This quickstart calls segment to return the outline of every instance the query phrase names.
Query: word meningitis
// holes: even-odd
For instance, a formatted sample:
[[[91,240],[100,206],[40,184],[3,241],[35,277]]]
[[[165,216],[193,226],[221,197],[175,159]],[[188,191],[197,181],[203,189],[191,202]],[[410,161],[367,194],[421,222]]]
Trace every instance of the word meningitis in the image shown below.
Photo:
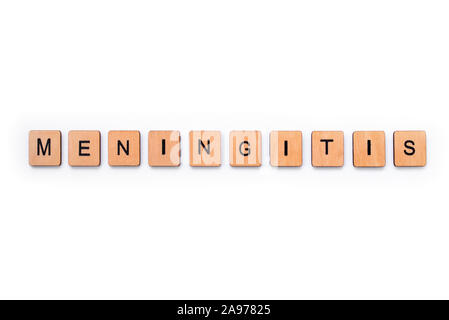
[[[352,135],[353,166],[358,167],[384,167],[386,163],[386,140],[384,131],[355,131]],[[101,132],[94,130],[77,130],[68,132],[68,162],[70,166],[85,167],[101,165]],[[313,131],[311,135],[311,162],[313,167],[342,167],[344,163],[344,131]],[[395,131],[393,135],[393,162],[396,167],[422,167],[426,165],[426,131]],[[257,167],[262,165],[262,136],[260,131],[231,131],[229,135],[229,164],[234,167]],[[303,135],[301,131],[271,131],[270,136],[270,164],[276,167],[300,167],[303,162]],[[148,165],[155,166],[175,167],[181,165],[181,135],[179,131],[148,131]],[[29,134],[29,165],[34,166],[61,166],[61,130],[31,130]],[[140,131],[108,131],[108,162],[110,166],[140,166],[141,146]],[[217,167],[221,165],[221,131],[189,131],[190,165],[194,167]]]

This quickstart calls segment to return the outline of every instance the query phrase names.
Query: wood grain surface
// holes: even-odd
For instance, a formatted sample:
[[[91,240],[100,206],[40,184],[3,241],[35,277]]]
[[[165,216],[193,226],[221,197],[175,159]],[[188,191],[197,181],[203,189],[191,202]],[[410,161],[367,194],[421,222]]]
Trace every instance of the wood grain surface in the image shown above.
[[[393,141],[394,139],[394,162],[395,166],[400,167],[422,167],[426,165],[427,160],[426,131],[395,131]]]
[[[230,147],[230,165],[236,167],[256,167],[261,166],[262,151],[261,136],[261,131],[230,131],[230,139],[229,143]]]
[[[109,131],[108,136],[108,162],[110,166],[140,166],[140,131]]]
[[[385,131],[357,131],[353,133],[353,165],[356,167],[384,167],[386,162],[385,137]]]
[[[29,164],[32,166],[61,166],[61,132],[58,130],[31,130],[29,133]]]
[[[190,157],[190,165],[195,167],[199,166],[210,167],[216,167],[221,165],[221,135],[220,131],[190,131],[189,135]]]
[[[298,167],[302,165],[302,131],[272,131],[270,134],[270,162],[272,166],[283,167]]]
[[[311,137],[312,159],[312,166],[317,167],[342,167],[344,164],[344,135],[343,131],[313,131]]]
[[[180,158],[181,154],[180,145],[180,131],[150,131],[148,135],[148,162],[150,166],[161,166],[172,167],[180,165]]]
[[[69,131],[68,138],[68,161],[70,166],[90,167],[95,166],[99,166],[101,159],[101,152],[100,154],[101,146],[100,142],[101,136],[100,131],[92,130],[73,130]]]

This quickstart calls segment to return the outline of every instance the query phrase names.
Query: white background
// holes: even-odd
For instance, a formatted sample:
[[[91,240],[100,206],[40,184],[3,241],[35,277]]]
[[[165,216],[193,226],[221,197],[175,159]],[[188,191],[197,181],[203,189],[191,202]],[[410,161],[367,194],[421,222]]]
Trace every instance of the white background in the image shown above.
[[[1,111],[0,298],[434,298],[449,298],[448,132],[449,80],[449,1],[69,1],[17,1],[0,1],[0,105]],[[351,135],[354,130],[386,130],[387,140],[387,167],[380,169],[357,169],[352,166]],[[27,134],[30,129],[60,129],[63,134],[63,165],[59,168],[31,168],[28,164]],[[394,168],[392,161],[392,134],[393,130],[426,130],[428,137],[428,165],[424,168]],[[302,168],[278,169],[269,166],[268,139],[270,130],[302,130],[304,135],[304,164]],[[345,130],[345,166],[340,169],[318,169],[310,166],[310,134],[312,130]],[[73,129],[97,129],[102,131],[102,165],[98,168],[70,168],[67,163],[67,131]],[[142,136],[142,165],[137,168],[110,168],[107,163],[107,130],[140,129]],[[188,130],[222,130],[223,165],[218,169],[192,168],[188,165]],[[182,165],[178,168],[150,168],[147,163],[147,131],[176,129],[182,132]],[[258,129],[263,133],[263,166],[259,168],[230,168],[228,158],[229,130]]]

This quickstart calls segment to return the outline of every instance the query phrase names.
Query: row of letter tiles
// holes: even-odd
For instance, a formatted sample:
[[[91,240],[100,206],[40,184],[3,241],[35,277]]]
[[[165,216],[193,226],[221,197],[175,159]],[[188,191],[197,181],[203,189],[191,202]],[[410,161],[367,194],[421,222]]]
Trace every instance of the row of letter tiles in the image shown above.
[[[311,136],[312,154],[312,167],[342,167],[344,163],[344,133],[340,131],[313,131]],[[393,136],[394,152],[394,165],[400,167],[421,167],[426,165],[426,131],[395,131]],[[353,135],[353,166],[358,167],[385,167],[385,131],[355,131]],[[271,131],[270,136],[270,162],[273,167],[298,167],[302,165],[302,131]],[[34,130],[29,132],[29,164],[33,166],[59,166],[61,162],[61,132],[57,130]],[[99,166],[101,161],[100,156],[101,135],[99,131],[68,131],[68,162],[70,166]],[[254,167],[261,166],[262,148],[260,131],[231,131],[229,139],[230,153],[230,165],[236,167]],[[150,131],[148,135],[148,162],[150,166],[180,166],[180,143],[181,136],[179,131]],[[108,131],[108,161],[110,166],[140,166],[140,131]],[[190,145],[190,165],[197,167],[216,167],[221,165],[221,133],[217,131],[191,131],[189,135]]]

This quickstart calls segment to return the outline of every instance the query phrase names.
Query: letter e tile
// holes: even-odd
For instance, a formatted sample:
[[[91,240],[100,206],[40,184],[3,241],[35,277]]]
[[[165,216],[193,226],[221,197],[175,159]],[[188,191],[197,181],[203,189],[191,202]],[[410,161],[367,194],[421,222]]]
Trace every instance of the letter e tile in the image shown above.
[[[68,158],[70,166],[78,166],[85,167],[100,166],[100,147],[100,131],[92,130],[75,130],[73,131],[69,131],[68,138]]]

